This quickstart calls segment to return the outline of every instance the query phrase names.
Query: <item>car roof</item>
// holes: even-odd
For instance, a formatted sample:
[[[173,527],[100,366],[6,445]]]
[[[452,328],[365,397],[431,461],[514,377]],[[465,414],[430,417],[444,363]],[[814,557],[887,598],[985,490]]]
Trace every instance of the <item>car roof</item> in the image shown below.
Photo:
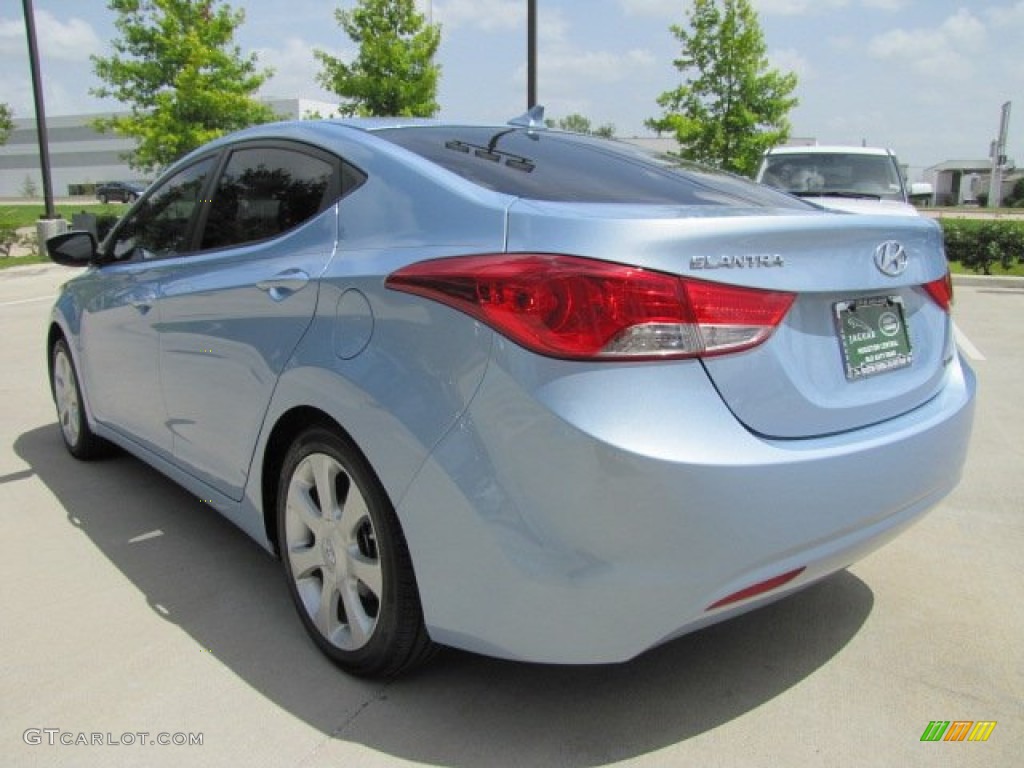
[[[892,150],[886,148],[857,146],[831,145],[812,145],[810,146],[790,146],[776,147],[767,151],[765,155],[808,154],[849,154],[872,155],[893,155]]]

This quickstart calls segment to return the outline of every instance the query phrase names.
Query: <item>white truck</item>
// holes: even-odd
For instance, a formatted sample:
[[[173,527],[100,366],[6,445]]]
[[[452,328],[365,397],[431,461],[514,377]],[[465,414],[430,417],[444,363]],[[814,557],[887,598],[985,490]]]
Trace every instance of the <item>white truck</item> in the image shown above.
[[[891,150],[883,148],[848,146],[785,146],[774,148],[765,153],[756,177],[757,181],[801,197],[827,208],[849,212],[900,215],[917,215],[917,210],[909,203],[909,191],[895,155]]]

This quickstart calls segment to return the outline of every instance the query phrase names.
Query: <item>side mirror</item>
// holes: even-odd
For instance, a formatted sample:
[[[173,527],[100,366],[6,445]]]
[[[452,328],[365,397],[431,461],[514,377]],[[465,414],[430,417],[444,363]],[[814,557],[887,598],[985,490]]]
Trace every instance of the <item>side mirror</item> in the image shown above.
[[[910,194],[914,196],[926,195],[930,195],[934,192],[932,183],[922,182],[915,182],[910,185]]]
[[[46,249],[49,257],[53,262],[66,266],[83,267],[96,260],[97,256],[97,241],[91,232],[85,231],[72,231],[49,238],[46,242]]]

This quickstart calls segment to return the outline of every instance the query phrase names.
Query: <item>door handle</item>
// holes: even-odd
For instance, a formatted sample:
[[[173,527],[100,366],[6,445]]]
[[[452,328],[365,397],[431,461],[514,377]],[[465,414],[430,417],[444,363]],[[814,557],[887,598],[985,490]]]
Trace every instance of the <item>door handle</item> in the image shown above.
[[[291,269],[280,273],[270,278],[256,282],[256,288],[267,293],[273,301],[280,301],[297,292],[307,285],[310,279],[309,275],[300,269]]]

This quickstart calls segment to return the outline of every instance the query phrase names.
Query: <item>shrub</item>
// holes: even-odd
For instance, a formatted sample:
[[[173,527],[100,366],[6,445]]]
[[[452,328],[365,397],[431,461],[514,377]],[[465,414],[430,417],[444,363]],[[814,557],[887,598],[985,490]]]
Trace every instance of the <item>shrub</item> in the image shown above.
[[[5,257],[9,257],[14,246],[19,243],[20,239],[15,229],[8,227],[0,227],[0,253]]]
[[[1020,178],[1014,185],[1009,195],[1004,199],[1003,204],[1008,207],[1024,207],[1024,178]]]
[[[116,224],[119,218],[117,215],[111,214],[101,214],[97,216],[96,226],[97,224],[97,240],[102,241],[111,228]]]
[[[947,257],[978,273],[990,274],[993,264],[999,264],[1005,269],[1010,269],[1015,262],[1024,264],[1024,221],[942,218],[940,222],[944,232]]]

